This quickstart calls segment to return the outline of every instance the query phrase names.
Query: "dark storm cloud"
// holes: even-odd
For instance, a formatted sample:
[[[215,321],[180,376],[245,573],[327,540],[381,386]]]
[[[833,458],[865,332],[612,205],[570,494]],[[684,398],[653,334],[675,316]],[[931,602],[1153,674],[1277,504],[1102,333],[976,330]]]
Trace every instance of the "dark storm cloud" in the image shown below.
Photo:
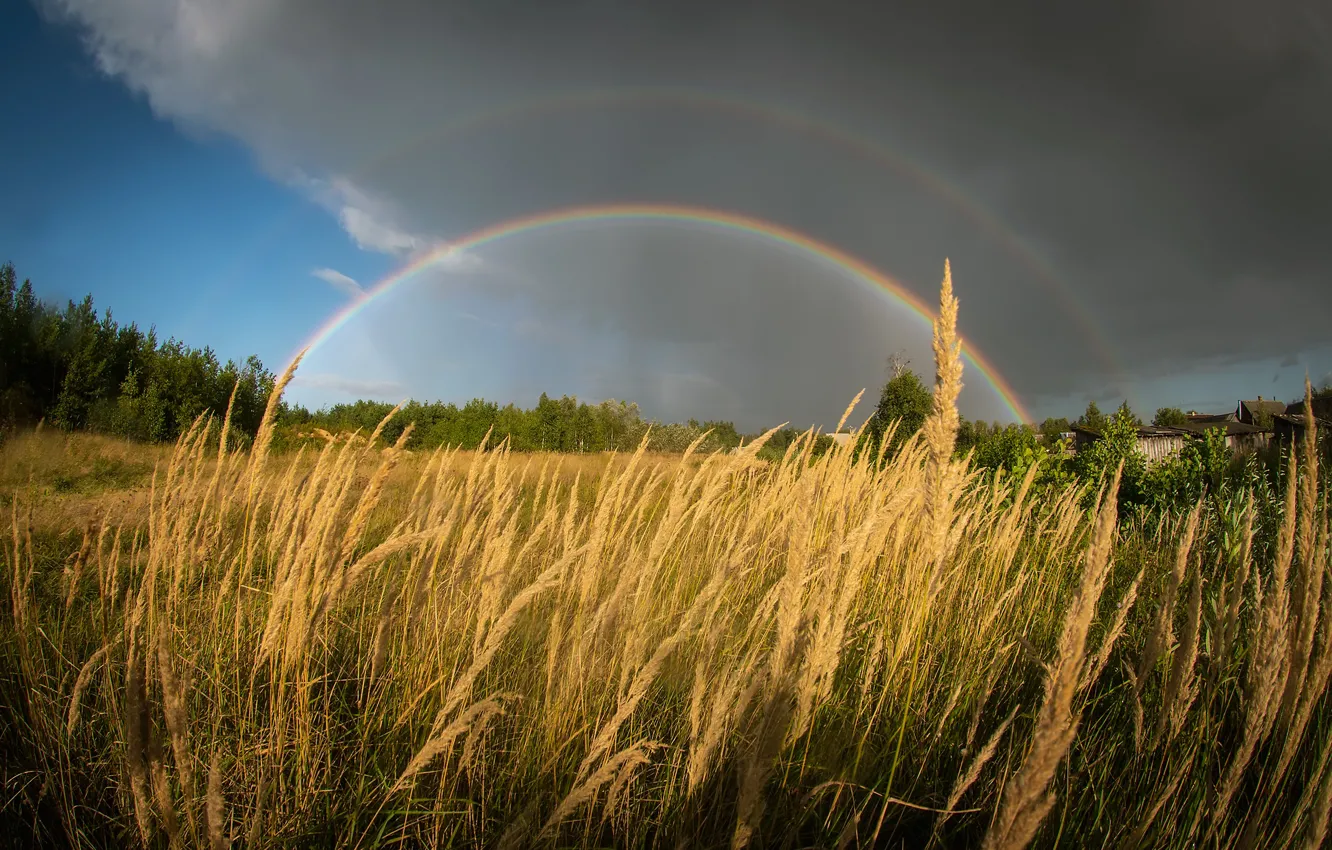
[[[273,173],[315,192],[366,248],[396,253],[509,218],[560,206],[633,200],[723,207],[778,221],[862,255],[932,301],[943,257],[953,258],[964,329],[1027,398],[1051,406],[1108,383],[1157,407],[1153,381],[1163,374],[1287,356],[1323,344],[1332,307],[1332,68],[1332,16],[1326,3],[1295,0],[1152,3],[935,2],[444,2],[305,0],[258,2],[49,0],[85,25],[102,66],[144,92],[163,115],[245,140]],[[763,414],[803,398],[791,381],[764,373],[794,333],[822,355],[805,360],[812,382],[855,356],[876,374],[895,341],[870,319],[844,329],[798,297],[762,298],[764,292],[800,293],[812,279],[841,306],[858,302],[838,281],[756,247],[740,271],[736,257],[660,255],[650,242],[630,239],[614,257],[617,277],[592,275],[595,258],[575,251],[548,261],[546,304],[581,305],[546,317],[574,337],[611,327],[632,335],[640,347],[605,368],[602,383],[630,390],[666,375],[701,375],[712,381],[674,379],[657,394],[683,409],[724,392]],[[741,111],[680,101],[597,102],[466,120],[508,104],[612,86],[671,86],[786,106],[860,133],[955,185],[974,207],[963,210],[904,171],[820,136]],[[733,273],[728,296],[752,320],[717,328],[718,306],[671,292],[685,270],[706,282]],[[1007,244],[978,223],[978,209],[990,210],[1011,232]],[[1053,269],[1054,283],[1013,241],[1035,247]]]

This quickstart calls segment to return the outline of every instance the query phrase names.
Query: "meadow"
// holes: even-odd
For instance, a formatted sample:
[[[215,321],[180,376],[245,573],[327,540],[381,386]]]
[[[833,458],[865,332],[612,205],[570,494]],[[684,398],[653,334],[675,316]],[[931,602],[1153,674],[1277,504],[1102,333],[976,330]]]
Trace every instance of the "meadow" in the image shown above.
[[[776,462],[760,461],[761,439],[734,453],[569,457],[490,450],[410,453],[371,434],[330,435],[314,448],[272,453],[273,413],[292,369],[280,378],[252,447],[230,451],[227,425],[202,417],[171,449],[46,433],[19,435],[1,449],[0,484],[11,512],[0,623],[0,751],[4,751],[6,833],[14,841],[90,847],[611,847],[1322,847],[1332,804],[1332,622],[1326,485],[1311,427],[1277,479],[1208,494],[1189,510],[1121,520],[1114,477],[1095,486],[1034,490],[1035,465],[1021,479],[981,474],[954,452],[962,374],[951,285],[945,280],[935,332],[935,406],[923,428],[889,458],[842,446],[815,456],[812,433]]]

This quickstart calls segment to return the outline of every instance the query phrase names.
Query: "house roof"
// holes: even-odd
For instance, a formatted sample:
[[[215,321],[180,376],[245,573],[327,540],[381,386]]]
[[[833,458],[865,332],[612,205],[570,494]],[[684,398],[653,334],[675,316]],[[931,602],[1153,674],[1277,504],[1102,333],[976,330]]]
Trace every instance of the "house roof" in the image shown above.
[[[1139,438],[1188,436],[1196,432],[1180,428],[1166,427],[1150,425],[1141,425],[1136,428],[1136,433]],[[1102,434],[1099,430],[1079,425],[1073,425],[1070,430],[1099,438]]]
[[[1265,412],[1273,415],[1285,413],[1287,408],[1286,404],[1282,402],[1273,400],[1241,400],[1239,403],[1240,407],[1246,410],[1252,416],[1261,412]]]
[[[1205,414],[1192,412],[1186,415],[1190,424],[1219,423],[1237,421],[1234,411],[1217,414]]]
[[[1305,424],[1305,419],[1302,412],[1298,415],[1294,415],[1286,413],[1274,415],[1274,421],[1283,422],[1302,429]],[[1316,427],[1323,429],[1332,427],[1332,423],[1325,419],[1319,417],[1315,417]]]
[[[1321,419],[1332,419],[1332,396],[1320,396],[1312,399],[1312,407],[1315,417]],[[1287,415],[1302,417],[1304,413],[1304,402],[1302,399],[1286,406],[1283,412]]]
[[[1208,420],[1202,421],[1192,421],[1180,427],[1195,434],[1201,434],[1214,429],[1223,429],[1226,437],[1265,433],[1270,431],[1259,426],[1231,419],[1223,420]]]

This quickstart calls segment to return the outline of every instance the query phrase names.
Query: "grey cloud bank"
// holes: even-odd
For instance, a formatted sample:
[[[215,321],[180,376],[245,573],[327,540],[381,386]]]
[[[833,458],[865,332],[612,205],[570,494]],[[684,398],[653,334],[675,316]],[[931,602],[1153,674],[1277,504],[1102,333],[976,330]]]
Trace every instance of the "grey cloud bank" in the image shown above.
[[[1332,305],[1332,7],[1309,0],[1152,3],[822,2],[421,2],[136,0],[46,0],[44,7],[81,25],[102,68],[146,95],[161,116],[243,140],[270,174],[320,198],[361,247],[397,257],[497,222],[567,206],[637,201],[717,207],[769,219],[859,255],[931,302],[945,256],[953,260],[964,334],[986,353],[1037,413],[1073,413],[1092,387],[1125,393],[1142,409],[1197,395],[1172,377],[1206,373],[1215,405],[1270,382],[1275,360],[1282,385],[1332,369],[1326,332]],[[521,286],[498,275],[435,276],[464,313],[545,328],[560,345],[476,325],[489,360],[472,371],[478,394],[500,398],[532,389],[634,398],[661,417],[728,415],[746,423],[834,421],[851,394],[882,379],[883,356],[905,346],[920,367],[929,351],[914,323],[841,273],[762,243],[705,232],[616,227],[596,233],[558,229],[487,246],[482,258],[529,281]],[[810,127],[697,98],[587,97],[589,91],[664,86],[784,109],[873,142],[878,155]],[[412,347],[440,343],[386,333],[382,346],[404,360],[400,373],[413,396],[462,391],[409,364]],[[966,375],[972,415],[1003,416],[975,373]],[[427,308],[426,287],[405,288],[401,297]],[[1003,224],[1005,235],[979,224],[987,215]],[[930,181],[948,183],[957,197],[946,198]]]

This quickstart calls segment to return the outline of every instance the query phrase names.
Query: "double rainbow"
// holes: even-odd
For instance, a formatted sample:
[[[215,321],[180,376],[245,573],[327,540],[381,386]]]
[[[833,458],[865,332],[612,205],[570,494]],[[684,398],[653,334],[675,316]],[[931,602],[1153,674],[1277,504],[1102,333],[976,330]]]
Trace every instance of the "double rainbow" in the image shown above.
[[[648,221],[690,226],[705,226],[758,238],[806,254],[879,289],[910,309],[927,327],[935,320],[933,311],[901,283],[841,249],[775,223],[740,214],[701,207],[654,204],[614,204],[563,208],[508,220],[474,232],[426,252],[378,282],[319,327],[302,347],[313,352],[368,305],[430,267],[463,253],[532,231],[576,224]],[[962,355],[997,393],[1016,422],[1033,421],[1011,386],[975,346],[962,338]]]

